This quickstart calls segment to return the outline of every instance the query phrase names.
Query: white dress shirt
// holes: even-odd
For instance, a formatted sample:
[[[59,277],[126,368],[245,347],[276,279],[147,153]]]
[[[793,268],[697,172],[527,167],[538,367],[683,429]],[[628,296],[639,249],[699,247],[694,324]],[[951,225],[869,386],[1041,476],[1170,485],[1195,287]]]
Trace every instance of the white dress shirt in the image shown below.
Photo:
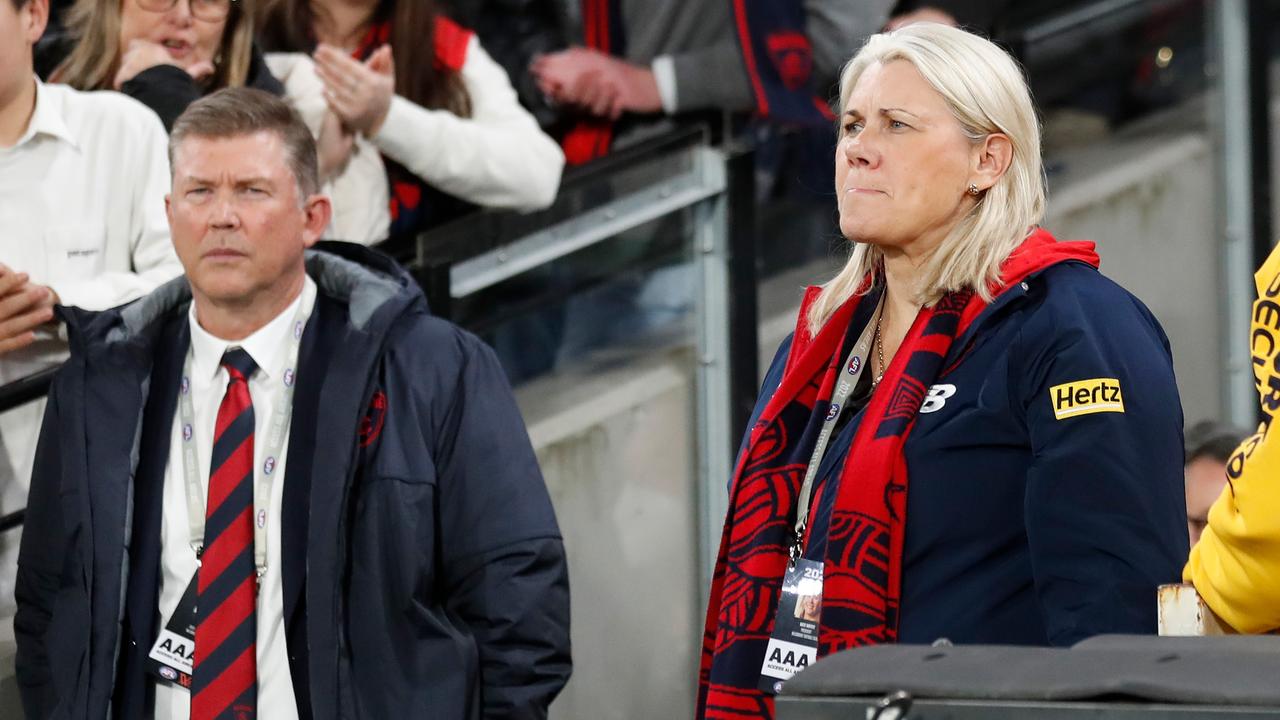
[[[171,245],[163,200],[170,184],[167,156],[167,137],[157,116],[143,104],[116,92],[81,92],[62,85],[46,85],[36,80],[36,106],[26,132],[13,147],[0,148],[0,262],[16,271],[28,273],[32,282],[53,287],[63,304],[99,311],[134,299],[183,272]],[[35,445],[43,414],[43,400],[0,415],[0,514],[24,507]],[[53,332],[41,332],[34,346],[0,356],[0,386],[65,360],[66,344]],[[0,617],[12,612],[12,580],[18,533],[0,539]]]
[[[301,295],[277,317],[244,340],[233,342],[218,339],[199,326],[193,302],[189,316],[192,356],[190,384],[194,415],[193,436],[197,451],[199,477],[206,497],[216,416],[228,384],[228,374],[220,363],[226,349],[242,347],[259,366],[248,381],[255,419],[255,485],[262,480],[267,428],[272,414],[284,398],[283,372],[292,359],[288,357],[289,333],[300,305],[309,313],[315,304],[316,286],[308,276]],[[289,434],[287,430],[269,494],[267,529],[267,564],[258,592],[256,614],[256,636],[258,717],[273,720],[294,720],[298,715],[287,655],[283,610],[280,521]],[[161,536],[160,628],[167,624],[197,568],[192,542],[183,469],[181,416],[175,412],[169,459],[164,479]],[[156,680],[155,720],[186,720],[190,715],[190,691],[173,684]]]

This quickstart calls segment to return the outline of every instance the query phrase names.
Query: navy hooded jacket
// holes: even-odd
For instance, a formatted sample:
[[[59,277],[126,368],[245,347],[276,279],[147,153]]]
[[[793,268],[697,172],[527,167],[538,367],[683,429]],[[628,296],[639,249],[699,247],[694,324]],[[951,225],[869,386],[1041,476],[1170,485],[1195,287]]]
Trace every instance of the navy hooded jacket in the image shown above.
[[[281,523],[286,642],[295,694],[302,717],[393,719],[542,718],[570,674],[567,570],[557,522],[521,418],[497,359],[478,339],[428,314],[425,299],[410,277],[389,260],[357,245],[324,243],[306,259],[319,294],[301,343]],[[17,676],[26,712],[32,718],[142,717],[148,682],[139,665],[155,636],[159,503],[148,503],[145,477],[162,477],[182,360],[187,349],[189,289],[181,277],[128,306],[98,314],[63,308],[73,349],[51,392],[32,482],[17,575]]]
[[[944,637],[956,643],[1067,645],[1100,633],[1155,633],[1157,585],[1178,581],[1188,550],[1183,482],[1182,416],[1168,340],[1151,312],[1136,298],[1084,262],[1054,264],[1001,293],[953,343],[942,374],[931,388],[903,449],[909,476],[898,641],[925,644]],[[820,466],[816,487],[837,482],[862,415],[860,411],[832,440]],[[822,562],[835,491],[814,491],[820,502],[814,512],[805,556]],[[770,366],[751,422],[752,426],[781,380],[791,341],[788,337]]]

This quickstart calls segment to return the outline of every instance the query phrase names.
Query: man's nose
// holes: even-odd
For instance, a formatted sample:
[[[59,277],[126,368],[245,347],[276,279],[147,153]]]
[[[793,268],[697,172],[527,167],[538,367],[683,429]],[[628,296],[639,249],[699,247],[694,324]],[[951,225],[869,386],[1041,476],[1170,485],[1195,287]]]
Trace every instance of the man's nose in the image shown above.
[[[223,230],[237,228],[240,222],[235,205],[229,197],[221,196],[217,200],[210,216],[210,227]]]

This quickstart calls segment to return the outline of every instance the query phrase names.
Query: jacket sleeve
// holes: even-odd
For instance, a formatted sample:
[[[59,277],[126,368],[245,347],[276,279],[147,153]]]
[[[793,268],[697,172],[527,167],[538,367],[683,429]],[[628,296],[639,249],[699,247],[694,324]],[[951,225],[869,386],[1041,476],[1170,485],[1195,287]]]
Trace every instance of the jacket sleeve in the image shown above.
[[[117,252],[115,248],[108,248],[108,256],[112,258],[103,272],[92,278],[54,282],[50,285],[58,295],[60,304],[92,310],[105,310],[136,299],[184,272],[171,243],[164,199],[171,185],[167,155],[167,135],[154,115],[130,100],[117,98],[130,106],[126,112],[112,119],[122,125],[120,142],[128,144],[131,164],[129,174],[129,193],[121,198],[129,203],[129,223],[126,231],[118,234],[128,244],[127,251]]]
[[[1259,298],[1254,304],[1250,352],[1264,420],[1256,434],[1245,440],[1228,461],[1227,472],[1229,483],[1209,511],[1208,525],[1190,555],[1184,574],[1214,613],[1238,632],[1257,633],[1280,629],[1280,436],[1275,424],[1276,413],[1280,411],[1280,251],[1273,251],[1255,277]]]
[[[470,335],[460,334],[462,364],[450,404],[444,411],[437,437],[436,460],[439,473],[441,540],[447,606],[473,631],[480,650],[483,714],[486,719],[545,719],[548,707],[570,675],[569,594],[566,559],[550,499],[521,418],[503,372],[492,352]]]
[[[754,110],[755,103],[741,50],[736,40],[730,36],[714,45],[667,56],[670,60],[674,79],[672,111],[676,113],[710,109],[738,112]]]
[[[65,536],[59,498],[61,460],[55,436],[59,421],[57,393],[51,393],[46,408],[44,423],[36,454],[24,522],[15,586],[16,612],[13,623],[16,643],[15,672],[26,716],[30,718],[50,717],[57,701],[46,643],[55,598],[60,584],[64,558],[70,551],[62,542]]]
[[[1012,381],[1018,387],[1033,450],[1024,499],[1025,524],[1035,585],[1050,643],[1064,646],[1101,633],[1155,634],[1156,628],[1156,587],[1176,580],[1188,545],[1183,481],[1182,416],[1167,341],[1155,320],[1139,302],[1098,275],[1087,290],[1045,303],[1025,325],[1013,350]]]
[[[560,148],[539,126],[531,114],[521,106],[504,70],[489,56],[475,37],[471,38],[461,76],[472,105],[471,118],[460,117],[446,110],[429,110],[396,95],[381,129],[371,138],[378,149],[430,185],[456,197],[483,206],[528,210],[548,207],[556,196],[565,159]]]

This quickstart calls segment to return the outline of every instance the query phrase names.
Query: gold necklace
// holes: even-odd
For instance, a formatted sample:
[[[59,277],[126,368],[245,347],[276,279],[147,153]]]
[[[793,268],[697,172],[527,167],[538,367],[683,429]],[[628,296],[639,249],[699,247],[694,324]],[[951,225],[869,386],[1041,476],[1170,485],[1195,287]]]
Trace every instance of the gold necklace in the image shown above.
[[[883,351],[883,345],[881,335],[881,326],[882,312],[877,318],[874,337],[874,343],[876,347],[880,370],[878,374],[872,379],[872,388],[876,387],[882,379],[887,369],[885,362]]]

